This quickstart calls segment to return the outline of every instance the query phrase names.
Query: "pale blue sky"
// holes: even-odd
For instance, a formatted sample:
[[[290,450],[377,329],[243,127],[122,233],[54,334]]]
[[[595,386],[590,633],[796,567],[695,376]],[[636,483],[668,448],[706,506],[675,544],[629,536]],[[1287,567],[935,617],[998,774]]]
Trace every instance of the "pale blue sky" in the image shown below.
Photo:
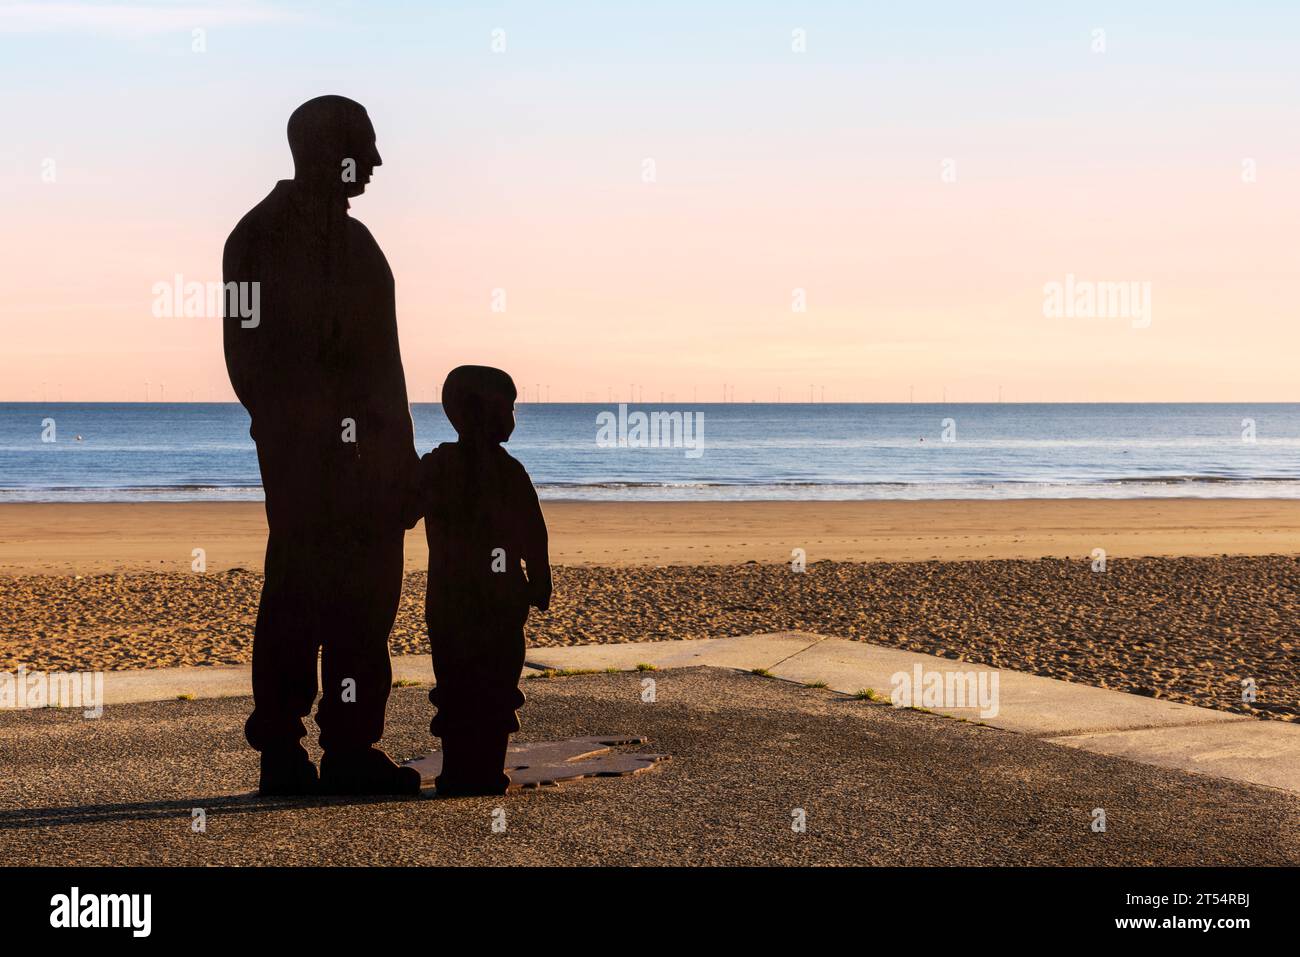
[[[0,103],[9,128],[0,148],[0,191],[7,238],[21,247],[3,310],[9,358],[0,357],[0,399],[29,397],[39,380],[84,382],[88,397],[120,398],[138,378],[182,380],[227,397],[219,355],[208,330],[151,324],[143,289],[176,273],[211,279],[226,232],[291,167],[282,132],[290,110],[320,92],[345,93],[369,106],[386,164],[353,211],[373,229],[395,269],[408,377],[430,383],[458,361],[493,360],[532,380],[573,382],[575,391],[634,381],[682,393],[694,382],[728,381],[757,398],[817,381],[842,398],[898,399],[908,388],[984,400],[1002,383],[1011,399],[1296,399],[1296,223],[1300,213],[1300,5],[1292,3],[734,3],[0,3]],[[1143,338],[1108,327],[1045,328],[1038,306],[1042,284],[1070,273],[1154,282],[1157,319]],[[512,290],[511,324],[471,324],[495,287]],[[808,287],[812,309],[795,323],[781,313],[793,287]],[[958,184],[938,187],[939,162],[956,159]],[[1259,181],[1244,189],[1239,173],[1244,158],[1259,163]],[[654,193],[638,179],[645,157],[658,164]],[[56,160],[58,183],[42,188],[42,163]],[[807,30],[807,53],[791,52],[793,29]],[[206,30],[206,53],[191,52],[194,27]],[[492,30],[505,30],[506,52],[492,53]],[[1105,29],[1105,54],[1090,49],[1095,28]]]

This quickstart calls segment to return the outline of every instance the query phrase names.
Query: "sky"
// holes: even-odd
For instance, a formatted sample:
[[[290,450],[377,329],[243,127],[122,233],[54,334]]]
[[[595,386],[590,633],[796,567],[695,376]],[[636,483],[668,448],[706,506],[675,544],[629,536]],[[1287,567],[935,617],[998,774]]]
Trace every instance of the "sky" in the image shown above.
[[[495,364],[512,373],[528,401],[752,401],[1100,401],[1300,401],[1300,5],[1285,2],[1175,3],[761,2],[278,3],[270,2],[0,3],[0,401],[233,400],[222,360],[219,318],[154,316],[156,283],[220,281],[222,243],[239,218],[293,171],[283,128],[296,105],[320,93],[341,93],[367,105],[385,162],[351,213],[370,227],[394,270],[404,367],[412,401],[426,401],[454,365]],[[1088,309],[1098,283],[1122,283],[1132,302]],[[1050,307],[1051,289],[1071,290],[1065,314]]]

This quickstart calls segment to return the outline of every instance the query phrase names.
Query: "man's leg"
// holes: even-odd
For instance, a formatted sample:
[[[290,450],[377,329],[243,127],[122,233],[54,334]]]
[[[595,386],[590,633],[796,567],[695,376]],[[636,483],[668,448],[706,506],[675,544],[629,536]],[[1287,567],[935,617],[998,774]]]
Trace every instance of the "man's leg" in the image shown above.
[[[381,739],[392,677],[388,640],[400,601],[403,576],[403,529],[392,533],[348,547],[349,555],[338,566],[343,575],[335,580],[331,619],[323,623],[321,660],[322,696],[317,714],[325,756],[322,761],[322,788],[333,793],[368,794],[419,794],[419,771],[398,766],[374,745]]]
[[[316,694],[315,586],[311,578],[312,556],[308,553],[290,554],[291,537],[273,530],[268,540],[263,587],[254,634],[252,677],[255,709],[244,726],[248,743],[262,754],[261,792],[265,794],[300,794],[315,791],[316,771],[300,741],[307,733],[302,719],[309,713]]]

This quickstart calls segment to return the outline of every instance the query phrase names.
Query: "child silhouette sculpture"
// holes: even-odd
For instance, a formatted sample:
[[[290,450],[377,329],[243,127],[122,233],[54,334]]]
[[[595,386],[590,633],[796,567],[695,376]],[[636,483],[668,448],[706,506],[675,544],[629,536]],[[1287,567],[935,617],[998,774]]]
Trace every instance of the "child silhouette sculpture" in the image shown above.
[[[428,698],[438,709],[429,729],[442,739],[443,766],[435,785],[440,796],[503,794],[511,781],[503,769],[510,734],[520,729],[517,712],[525,700],[518,686],[525,655],[524,625],[531,606],[546,611],[552,590],[546,526],[535,491],[524,467],[501,447],[513,431],[516,388],[508,373],[484,366],[461,366],[449,373],[442,390],[442,406],[459,436],[458,442],[441,444],[421,460],[426,529],[430,552],[426,612],[436,683]]]

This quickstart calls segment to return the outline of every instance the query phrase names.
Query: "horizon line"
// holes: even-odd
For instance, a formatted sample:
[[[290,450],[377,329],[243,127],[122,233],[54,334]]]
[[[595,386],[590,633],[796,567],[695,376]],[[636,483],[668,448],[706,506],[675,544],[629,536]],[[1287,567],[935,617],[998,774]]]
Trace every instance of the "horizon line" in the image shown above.
[[[612,405],[649,406],[661,405],[692,406],[754,405],[811,406],[831,405],[846,406],[1004,405],[1011,406],[1052,405],[1086,405],[1093,406],[1118,405],[1300,405],[1300,399],[1286,400],[1260,400],[1240,399],[1218,400],[987,400],[914,400],[790,401],[780,400],[680,401],[666,399],[661,401],[612,399],[603,401],[519,400],[514,405],[608,406]],[[243,406],[238,400],[102,400],[18,400],[0,399],[0,405],[51,406],[90,405],[212,406]],[[440,400],[409,401],[408,406],[442,405]]]

